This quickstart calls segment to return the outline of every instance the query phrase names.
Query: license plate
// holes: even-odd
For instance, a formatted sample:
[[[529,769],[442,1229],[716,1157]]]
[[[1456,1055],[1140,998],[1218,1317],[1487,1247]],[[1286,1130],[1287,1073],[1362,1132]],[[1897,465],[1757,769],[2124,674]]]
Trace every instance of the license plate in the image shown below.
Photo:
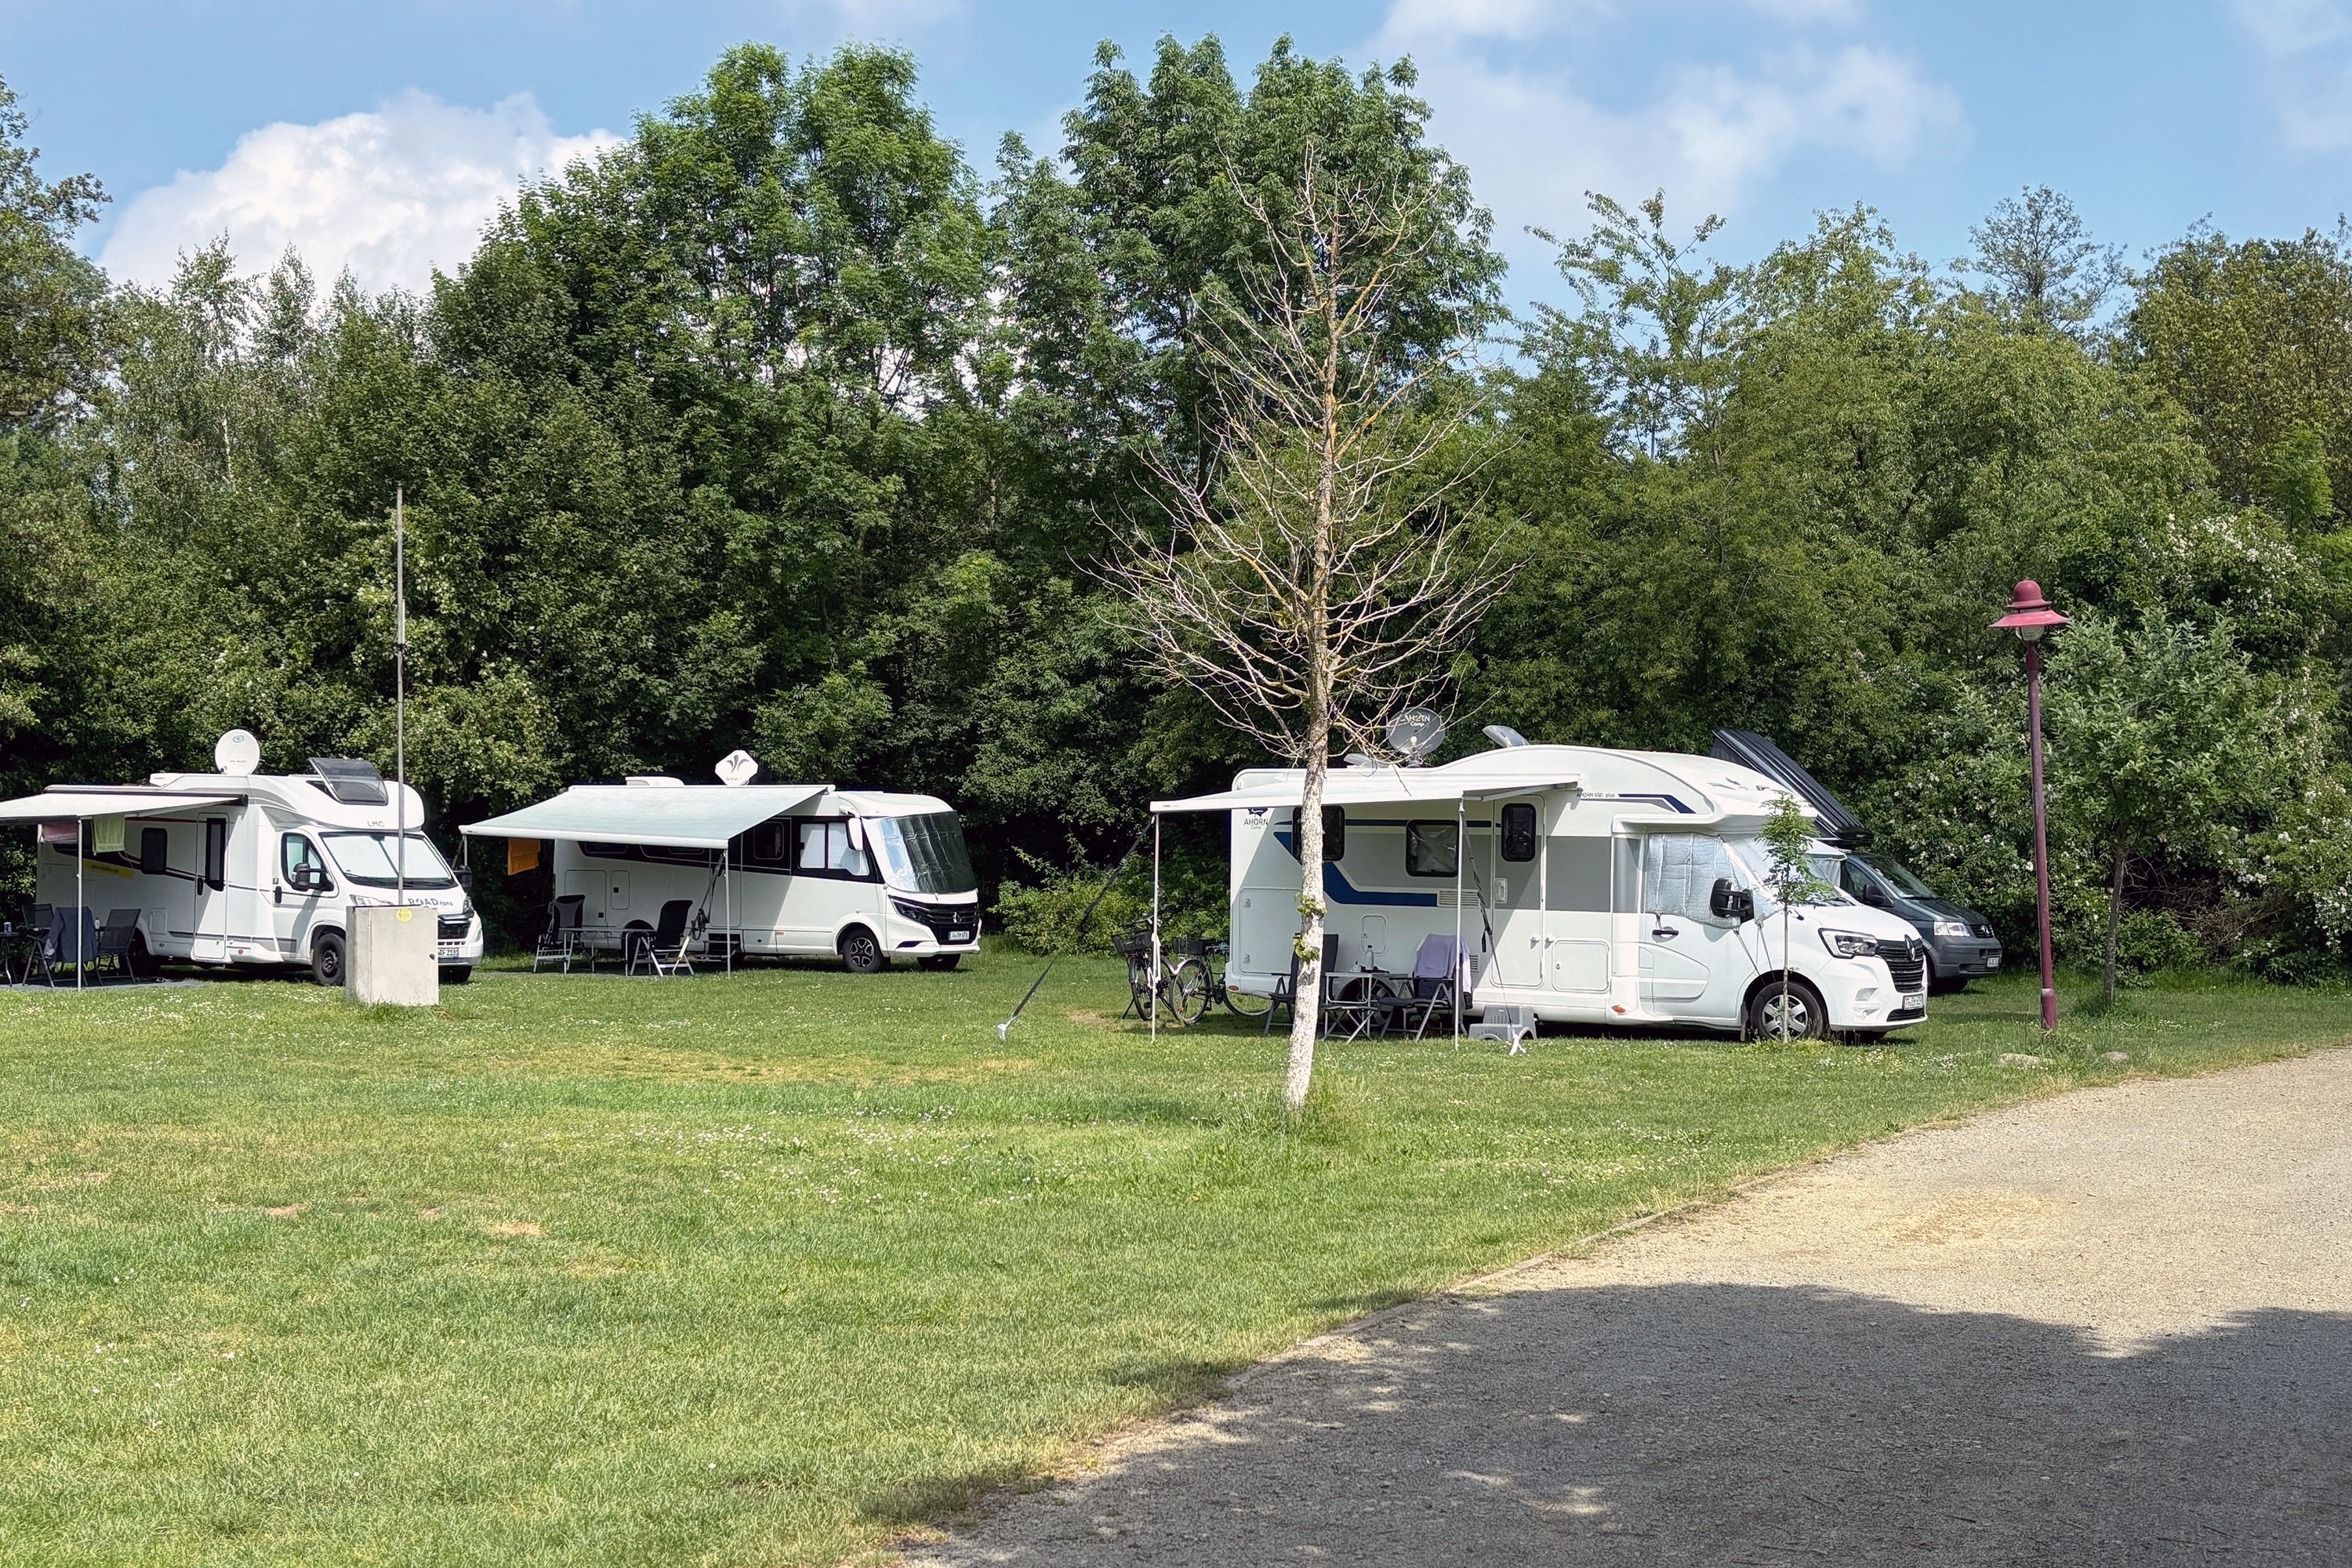
[[[953,942],[970,941],[970,932],[958,929],[951,929],[946,932],[947,940]]]
[[[1926,997],[1924,993],[1901,994],[1898,997],[1897,1011],[1906,1011],[1925,1007]]]

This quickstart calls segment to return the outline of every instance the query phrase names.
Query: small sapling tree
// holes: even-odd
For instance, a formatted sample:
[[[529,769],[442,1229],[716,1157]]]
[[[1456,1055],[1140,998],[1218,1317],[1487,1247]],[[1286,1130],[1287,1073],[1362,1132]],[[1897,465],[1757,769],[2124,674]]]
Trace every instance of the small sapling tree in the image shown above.
[[[1783,795],[1773,805],[1759,835],[1770,856],[1769,885],[1780,910],[1783,960],[1775,1030],[1777,1038],[1786,1042],[1790,1037],[1792,973],[1790,942],[1790,915],[1795,903],[1818,901],[1834,889],[1814,871],[1810,852],[1816,835],[1811,819],[1793,796]]]

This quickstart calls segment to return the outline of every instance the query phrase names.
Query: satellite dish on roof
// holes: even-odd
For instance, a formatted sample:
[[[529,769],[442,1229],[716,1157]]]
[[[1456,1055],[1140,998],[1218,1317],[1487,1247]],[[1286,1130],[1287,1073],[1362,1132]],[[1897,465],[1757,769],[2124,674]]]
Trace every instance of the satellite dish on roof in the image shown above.
[[[739,748],[719,762],[714,771],[724,785],[734,787],[747,784],[758,774],[761,765],[758,760],[746,752]]]
[[[1391,721],[1385,730],[1385,737],[1390,746],[1403,757],[1407,766],[1418,766],[1442,744],[1445,737],[1445,728],[1440,716],[1430,709],[1416,707],[1406,710]]]
[[[238,777],[251,776],[262,757],[257,737],[242,728],[236,728],[221,735],[215,743],[215,757],[217,771],[226,775]]]

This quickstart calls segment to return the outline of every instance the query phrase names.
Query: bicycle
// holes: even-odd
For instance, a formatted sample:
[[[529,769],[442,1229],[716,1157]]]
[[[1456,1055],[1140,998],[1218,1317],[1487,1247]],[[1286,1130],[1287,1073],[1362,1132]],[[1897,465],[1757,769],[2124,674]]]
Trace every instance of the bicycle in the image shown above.
[[[1211,980],[1209,996],[1210,1005],[1221,1004],[1235,1016],[1251,1020],[1263,1019],[1275,1005],[1273,997],[1237,990],[1228,984],[1230,945],[1226,942],[1208,943],[1208,953],[1227,962],[1220,966]]]
[[[1147,925],[1113,943],[1116,950],[1126,961],[1131,999],[1120,1018],[1130,1015],[1148,1021],[1163,1011],[1178,1024],[1190,1026],[1201,1020],[1211,1003],[1213,983],[1204,958],[1209,943],[1194,938],[1164,938],[1160,941],[1159,972],[1153,973],[1150,933]]]

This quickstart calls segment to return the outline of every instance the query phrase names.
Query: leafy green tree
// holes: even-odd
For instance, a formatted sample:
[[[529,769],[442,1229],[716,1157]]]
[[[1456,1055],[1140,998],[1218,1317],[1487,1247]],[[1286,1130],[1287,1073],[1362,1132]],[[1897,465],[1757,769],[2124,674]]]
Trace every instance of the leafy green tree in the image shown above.
[[[1955,266],[1987,277],[1992,300],[2029,331],[2084,334],[2107,298],[2129,279],[2118,247],[2095,244],[2070,199],[2045,185],[2023,189],[2019,196],[2002,199],[1980,224],[1971,226],[1974,255]]]
[[[2133,863],[2149,858],[2191,858],[2224,866],[2237,857],[2248,829],[2290,799],[2296,759],[2308,755],[2314,715],[2307,696],[2290,685],[2258,675],[2221,626],[2202,633],[2156,616],[2127,630],[2103,616],[2085,615],[2064,634],[2051,661],[2047,702],[2051,747],[2050,794],[2058,830],[2098,849],[2108,864],[2102,991],[2112,1001],[2116,981],[2116,944]]]

